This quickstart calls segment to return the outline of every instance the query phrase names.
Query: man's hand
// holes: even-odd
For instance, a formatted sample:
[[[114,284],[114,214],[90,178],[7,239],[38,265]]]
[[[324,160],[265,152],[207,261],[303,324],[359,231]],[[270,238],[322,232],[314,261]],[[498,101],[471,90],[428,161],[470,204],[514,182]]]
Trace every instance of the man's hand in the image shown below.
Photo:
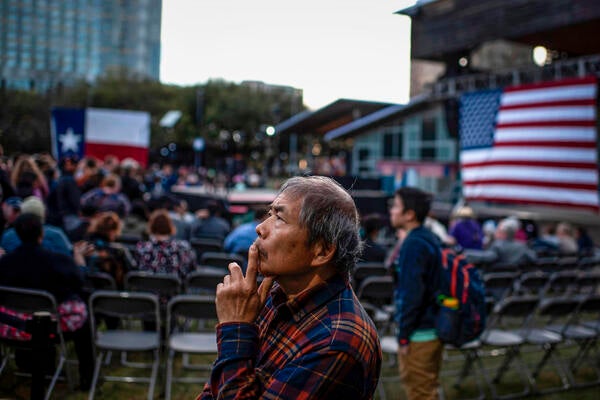
[[[222,283],[218,283],[216,291],[216,307],[219,323],[234,322],[244,322],[253,323],[264,305],[274,279],[270,277],[265,278],[261,283],[260,287],[257,287],[258,252],[256,245],[252,245],[249,250],[248,257],[248,264],[246,276],[244,277],[240,266],[236,263],[229,264],[230,275],[226,275]]]

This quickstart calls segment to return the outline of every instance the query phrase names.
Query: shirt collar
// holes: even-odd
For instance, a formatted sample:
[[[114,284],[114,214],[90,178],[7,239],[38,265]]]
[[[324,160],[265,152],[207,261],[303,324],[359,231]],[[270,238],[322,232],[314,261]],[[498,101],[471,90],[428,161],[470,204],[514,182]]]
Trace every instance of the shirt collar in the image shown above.
[[[276,308],[285,307],[296,322],[300,321],[305,315],[310,313],[329,301],[333,297],[349,286],[348,280],[344,278],[341,274],[336,274],[324,282],[319,284],[308,290],[303,291],[299,295],[289,301],[281,286],[277,285],[271,292],[273,304]]]

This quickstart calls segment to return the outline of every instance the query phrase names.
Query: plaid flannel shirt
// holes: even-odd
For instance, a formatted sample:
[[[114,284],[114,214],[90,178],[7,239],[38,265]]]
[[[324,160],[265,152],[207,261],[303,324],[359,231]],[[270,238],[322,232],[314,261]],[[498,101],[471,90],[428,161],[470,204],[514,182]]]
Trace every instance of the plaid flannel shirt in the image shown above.
[[[224,323],[217,327],[218,348],[219,352],[210,379],[197,399],[324,399],[328,398],[349,399],[371,399],[376,388],[381,367],[381,349],[376,329],[347,282],[340,276],[335,276],[326,283],[319,285],[289,301],[281,288],[276,285],[255,324],[243,323]]]

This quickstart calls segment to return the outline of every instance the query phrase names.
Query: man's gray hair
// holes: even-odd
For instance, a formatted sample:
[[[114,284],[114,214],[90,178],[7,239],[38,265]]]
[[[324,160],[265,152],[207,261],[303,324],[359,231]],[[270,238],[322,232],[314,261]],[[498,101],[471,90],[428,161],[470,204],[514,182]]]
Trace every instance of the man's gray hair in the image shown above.
[[[307,177],[294,177],[287,180],[282,186],[279,192],[294,199],[301,199],[301,203],[299,215],[299,222],[300,226],[307,229],[308,235],[308,247],[320,242],[324,245],[335,245],[336,249],[332,262],[339,273],[347,274],[352,270],[362,253],[362,244],[359,233],[360,224],[358,212],[354,201],[347,191],[338,183],[331,178],[320,176],[311,176]]]

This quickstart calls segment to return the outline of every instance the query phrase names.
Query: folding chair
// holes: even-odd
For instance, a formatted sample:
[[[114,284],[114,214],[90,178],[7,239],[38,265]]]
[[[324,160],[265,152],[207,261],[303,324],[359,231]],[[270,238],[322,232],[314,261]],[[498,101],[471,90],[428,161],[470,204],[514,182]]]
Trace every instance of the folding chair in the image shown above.
[[[549,328],[554,324],[562,320],[567,322],[579,306],[580,302],[578,299],[571,297],[549,297],[541,300],[536,311],[526,327],[525,327],[516,332],[525,338],[526,343],[539,347],[543,351],[543,355],[534,368],[531,376],[534,380],[534,390],[538,393],[548,393],[560,390],[568,389],[573,379],[568,369],[565,368],[558,355],[558,345],[564,342],[565,339],[562,331],[556,331]],[[537,379],[542,370],[550,359],[553,363],[556,370],[563,386],[540,389],[538,384]]]
[[[196,254],[196,259],[199,260],[204,253],[209,252],[223,252],[223,243],[221,240],[212,238],[190,238],[190,245],[194,250]]]
[[[215,329],[217,318],[214,296],[180,295],[170,299],[167,309],[167,328],[168,335],[166,340],[168,356],[167,361],[165,389],[165,399],[170,400],[172,383],[176,382],[191,383],[203,383],[207,378],[191,377],[173,377],[173,365],[176,354],[181,352],[184,356],[192,354],[216,354],[218,350]],[[182,369],[189,368],[210,371],[212,365],[191,365],[186,362],[182,362]],[[190,327],[194,327],[197,329],[192,331]],[[210,324],[211,320],[215,322]]]
[[[538,295],[542,294],[549,280],[550,274],[546,272],[538,271],[528,272],[521,275],[519,279],[515,281],[514,285],[513,292],[518,295]]]
[[[364,279],[357,291],[357,297],[365,309],[372,315],[374,320],[381,332],[388,332],[391,328],[393,320],[394,304],[393,306],[394,287],[393,278],[390,276],[372,276]]]
[[[566,270],[564,271],[559,271],[551,274],[547,283],[543,291],[544,296],[563,296],[571,294],[576,292],[576,283],[580,274],[577,270]]]
[[[492,297],[495,301],[499,301],[508,295],[509,295],[512,290],[514,283],[519,278],[519,273],[515,272],[491,272],[483,274],[483,278],[486,291],[486,295]]]
[[[124,276],[125,288],[127,291],[144,292],[156,293],[164,303],[166,305],[169,299],[181,292],[181,281],[176,274],[153,273],[145,271],[130,271]]]
[[[206,268],[201,268],[190,273],[186,276],[184,283],[184,292],[187,294],[204,294],[215,295],[217,285],[222,282],[224,277],[227,273],[222,269],[218,268],[204,267]]]
[[[594,359],[588,359],[588,355],[593,349],[597,353],[597,344],[599,333],[597,329],[598,320],[600,312],[600,295],[595,294],[587,296],[579,297],[580,303],[577,311],[566,324],[550,325],[548,329],[555,332],[560,332],[565,339],[575,343],[578,348],[576,355],[570,359],[568,367],[572,375],[572,382],[574,387],[583,387],[600,383],[600,369],[598,366],[598,353]],[[577,383],[575,380],[575,375],[577,371],[585,361],[595,373],[596,377],[592,382]],[[589,313],[593,316],[590,321],[586,317]]]
[[[582,294],[594,294],[599,286],[600,284],[600,272],[586,271],[585,272],[581,272],[575,282],[577,293]]]
[[[364,279],[368,277],[375,276],[384,276],[388,274],[388,270],[383,263],[370,263],[362,262],[358,263],[352,272],[352,282],[354,287],[358,288]]]
[[[91,272],[86,275],[86,279],[89,284],[93,290],[116,290],[116,283],[114,277],[108,273],[102,272]]]
[[[495,376],[491,379],[483,369],[485,379],[494,399],[504,399],[521,397],[530,393],[534,381],[520,353],[520,348],[525,342],[525,337],[508,328],[511,322],[525,328],[539,301],[537,296],[509,296],[497,303],[488,320],[488,327],[481,336],[481,341],[484,346],[494,348],[490,352],[491,356],[500,355],[504,356],[501,364],[496,370]],[[499,394],[498,387],[503,375],[507,372],[514,360],[518,374],[524,389],[520,392]]]
[[[55,347],[58,351],[58,360],[47,390],[44,399],[48,400],[50,397],[67,359],[67,352],[63,336],[61,331],[56,323],[58,316],[57,305],[53,295],[47,291],[0,286],[0,304],[6,308],[19,313],[32,314],[36,312],[42,311],[50,313],[53,318],[54,322],[52,330],[56,335]],[[2,339],[0,342],[7,348],[14,350],[20,349],[32,351],[32,345],[31,341],[27,341],[7,339]],[[8,353],[3,355],[2,361],[0,365],[0,374],[7,364],[12,354]],[[68,368],[65,368],[68,382],[70,387],[72,386],[72,380]],[[35,356],[40,357],[37,353]]]
[[[228,271],[228,265],[233,262],[237,262],[243,269],[247,261],[243,257],[239,255],[234,253],[212,252],[205,252],[200,258],[199,264],[204,265],[222,268],[226,271]]]
[[[470,377],[472,377],[478,392],[474,397],[469,398],[474,399],[481,400],[486,398],[485,388],[485,384],[482,378],[483,372],[483,364],[479,355],[480,350],[482,347],[482,342],[478,339],[469,342],[460,347],[456,347],[448,344],[444,346],[444,350],[445,358],[442,364],[442,369],[440,376],[456,375],[456,379],[451,387],[459,393],[451,398],[458,398],[459,395],[464,395],[464,386],[461,385]],[[449,369],[448,364],[454,361],[463,361],[458,371]],[[441,382],[440,389],[445,399],[445,390]],[[451,356],[451,352],[460,352],[460,356]],[[461,400],[466,398],[460,396]]]
[[[89,394],[89,399],[93,400],[102,367],[104,355],[112,351],[144,354],[152,353],[152,363],[129,363],[129,367],[146,368],[151,368],[150,377],[118,376],[104,376],[104,380],[122,382],[138,382],[149,383],[148,400],[152,400],[159,367],[160,335],[159,328],[160,324],[159,301],[155,294],[130,292],[102,291],[96,291],[89,299],[90,316],[93,339],[97,354],[95,369]],[[100,330],[96,322],[96,317],[99,314],[120,318],[123,329],[114,329]],[[152,321],[155,329],[151,331],[142,330],[143,321]]]

